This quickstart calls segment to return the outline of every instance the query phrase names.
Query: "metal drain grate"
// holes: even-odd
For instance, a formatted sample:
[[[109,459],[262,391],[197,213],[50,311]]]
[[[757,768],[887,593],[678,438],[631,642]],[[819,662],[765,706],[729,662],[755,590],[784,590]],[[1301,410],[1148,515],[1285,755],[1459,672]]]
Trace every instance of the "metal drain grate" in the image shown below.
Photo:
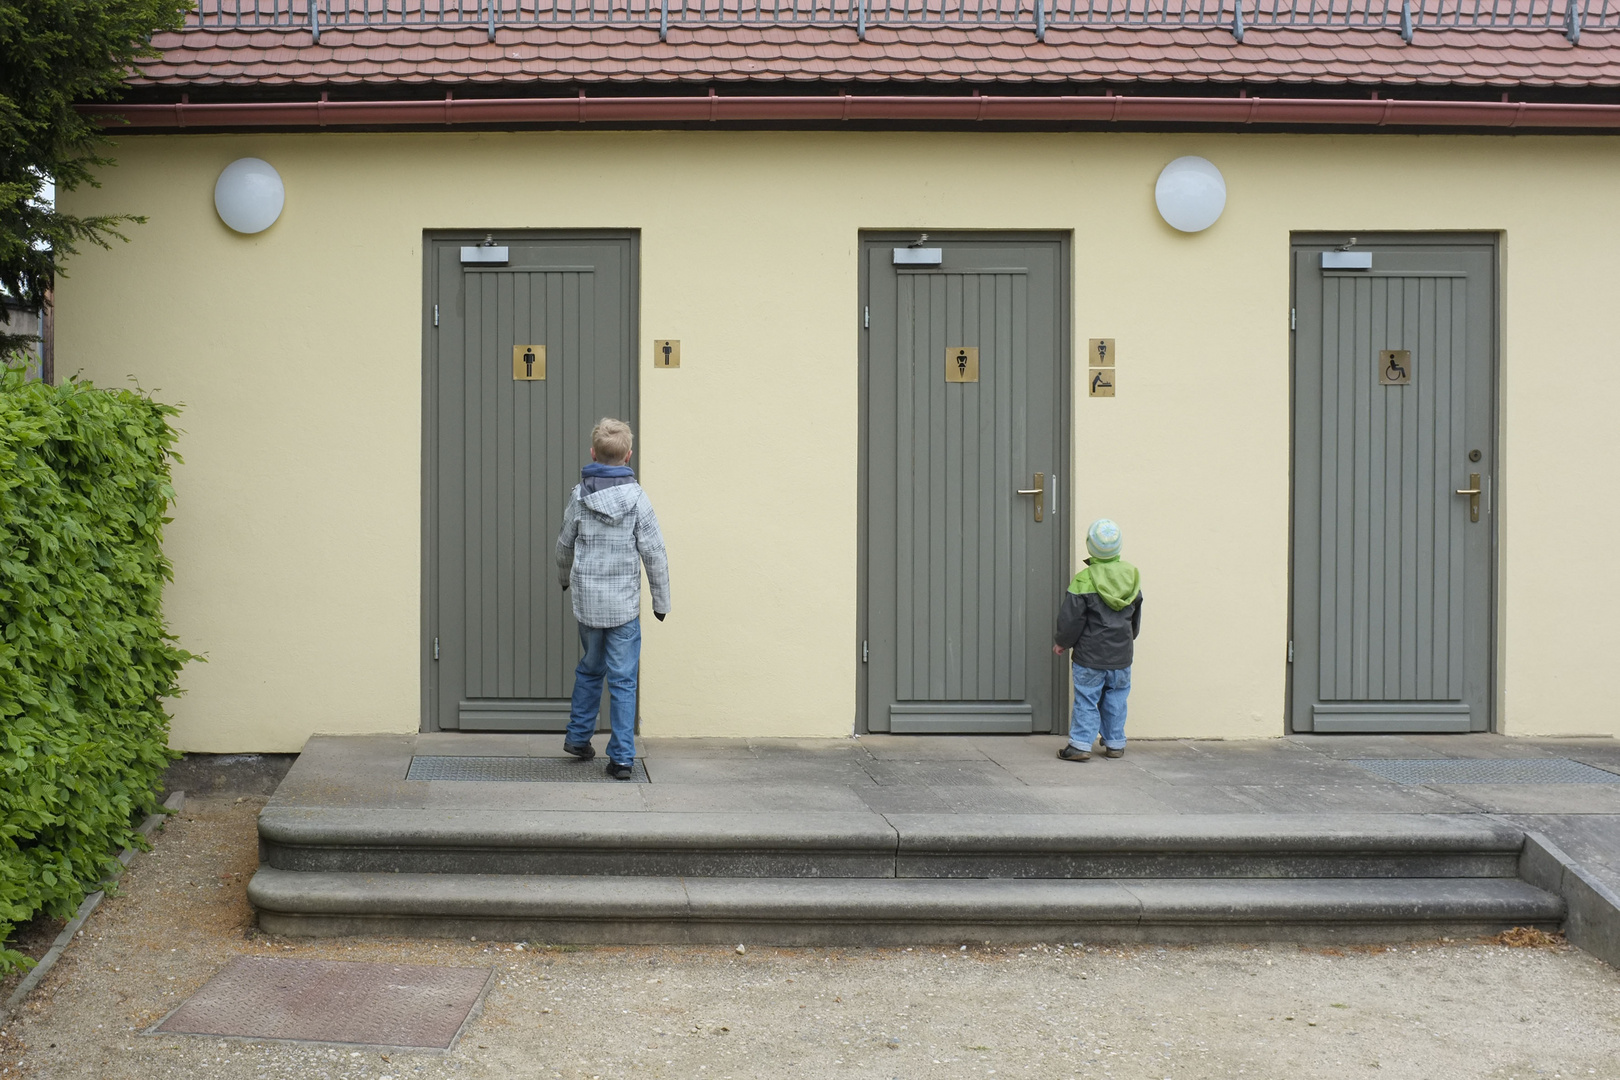
[[[1570,759],[1552,758],[1548,759],[1352,759],[1348,763],[1398,783],[1408,785],[1435,784],[1597,784],[1620,783],[1620,775]]]
[[[407,775],[408,780],[550,782],[596,782],[619,783],[605,774],[606,760],[600,757],[588,762],[569,757],[554,758],[535,757],[425,755],[413,757]],[[643,761],[638,760],[633,763],[631,782],[650,783]]]
[[[238,957],[150,1032],[374,1046],[450,1049],[491,978],[491,969],[285,959],[269,957]]]

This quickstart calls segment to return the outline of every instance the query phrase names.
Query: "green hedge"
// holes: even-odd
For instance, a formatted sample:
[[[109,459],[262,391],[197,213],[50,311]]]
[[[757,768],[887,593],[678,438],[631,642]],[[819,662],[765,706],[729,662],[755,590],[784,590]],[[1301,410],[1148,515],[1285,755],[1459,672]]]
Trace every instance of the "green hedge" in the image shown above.
[[[120,848],[135,842],[133,826],[156,806],[157,786],[171,754],[163,699],[178,694],[177,674],[191,655],[177,646],[162,617],[162,593],[172,571],[160,548],[166,509],[173,498],[169,469],[176,433],[168,421],[177,411],[137,391],[97,389],[85,382],[54,387],[24,378],[20,369],[0,369],[0,972],[26,961],[3,944],[16,924],[43,912],[64,918],[106,877]]]

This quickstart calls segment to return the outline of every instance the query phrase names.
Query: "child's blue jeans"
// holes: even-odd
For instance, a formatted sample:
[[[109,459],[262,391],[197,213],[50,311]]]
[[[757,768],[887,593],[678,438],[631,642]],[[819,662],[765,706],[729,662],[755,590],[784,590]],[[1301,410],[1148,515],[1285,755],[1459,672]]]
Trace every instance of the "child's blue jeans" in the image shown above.
[[[640,640],[639,617],[619,626],[603,628],[578,626],[584,653],[576,669],[569,724],[566,730],[565,742],[575,745],[588,743],[594,733],[601,704],[604,677],[610,694],[611,735],[605,752],[611,762],[628,765],[634,762],[634,735]]]
[[[1131,667],[1115,670],[1101,670],[1072,664],[1074,696],[1069,743],[1078,749],[1090,751],[1100,732],[1104,747],[1122,750],[1126,744],[1125,729],[1127,700],[1130,688]]]

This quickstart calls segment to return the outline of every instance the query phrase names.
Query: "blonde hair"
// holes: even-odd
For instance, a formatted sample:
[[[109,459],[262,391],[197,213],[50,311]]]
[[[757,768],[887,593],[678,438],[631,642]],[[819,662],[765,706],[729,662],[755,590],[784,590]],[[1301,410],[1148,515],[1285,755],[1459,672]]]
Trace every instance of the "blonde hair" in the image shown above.
[[[630,454],[633,442],[633,434],[627,422],[605,416],[594,427],[591,434],[591,444],[598,462],[611,465],[622,464]]]

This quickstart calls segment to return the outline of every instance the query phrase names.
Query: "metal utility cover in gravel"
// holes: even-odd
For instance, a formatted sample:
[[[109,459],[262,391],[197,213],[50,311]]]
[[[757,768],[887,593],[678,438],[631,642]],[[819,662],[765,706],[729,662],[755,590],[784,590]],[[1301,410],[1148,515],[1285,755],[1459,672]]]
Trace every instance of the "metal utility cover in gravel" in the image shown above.
[[[407,780],[555,782],[621,782],[605,775],[606,760],[601,758],[588,762],[569,757],[559,758],[488,756],[421,755],[413,757],[407,775]],[[638,760],[633,763],[630,782],[650,783],[644,763]]]
[[[242,957],[229,964],[152,1031],[156,1033],[392,1047],[450,1049],[492,976],[492,969]]]
[[[1620,775],[1570,759],[1548,758],[1544,759],[1351,759],[1350,764],[1401,784],[1595,784],[1620,783]]]

